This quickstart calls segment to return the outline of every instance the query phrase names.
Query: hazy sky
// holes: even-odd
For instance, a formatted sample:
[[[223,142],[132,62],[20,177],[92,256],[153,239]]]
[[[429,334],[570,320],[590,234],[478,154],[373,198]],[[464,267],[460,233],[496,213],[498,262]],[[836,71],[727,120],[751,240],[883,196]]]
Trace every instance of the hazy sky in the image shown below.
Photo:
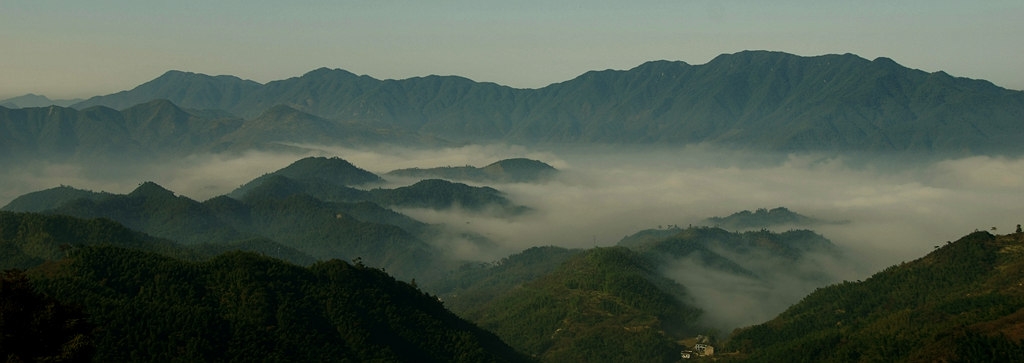
[[[650,60],[679,60],[701,65],[719,54],[751,49],[777,50],[808,56],[835,53],[853,53],[869,59],[885,55],[905,66],[930,71],[942,70],[956,76],[986,79],[1006,88],[1024,89],[1024,40],[1024,1],[728,1],[494,1],[490,0],[380,1],[303,0],[293,1],[150,1],[96,0],[90,1],[0,0],[0,100],[32,92],[55,98],[85,97],[133,88],[172,69],[216,75],[225,73],[261,82],[294,77],[319,67],[340,68],[382,79],[396,79],[434,74],[455,75],[522,88],[538,88],[596,69],[628,69]]]

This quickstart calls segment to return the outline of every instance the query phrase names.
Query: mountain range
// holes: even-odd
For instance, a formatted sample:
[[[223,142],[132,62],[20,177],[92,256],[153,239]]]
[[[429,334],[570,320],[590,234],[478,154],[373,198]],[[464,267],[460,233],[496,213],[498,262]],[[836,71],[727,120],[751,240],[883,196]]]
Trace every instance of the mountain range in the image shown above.
[[[383,181],[380,177],[339,158],[309,157],[298,160],[284,168],[256,178],[229,194],[215,197],[201,202],[176,194],[153,182],[144,182],[127,195],[95,192],[62,186],[21,195],[1,209],[8,211],[49,213],[86,218],[106,218],[156,237],[168,239],[209,252],[239,249],[255,251],[300,264],[332,258],[359,259],[369,265],[382,267],[400,278],[419,278],[423,281],[440,274],[446,261],[442,251],[427,242],[450,233],[441,226],[431,226],[389,209],[398,207],[443,210],[456,208],[494,216],[514,216],[529,212],[530,208],[515,204],[499,191],[489,187],[479,187],[437,179],[428,179],[395,189],[374,188],[366,191],[354,187]],[[483,237],[465,234],[458,237],[485,244],[490,242]]]
[[[241,152],[251,150],[292,150],[301,148],[290,144],[304,143],[361,145],[389,142],[417,145],[437,144],[433,139],[401,131],[332,122],[282,105],[268,109],[255,118],[246,120],[220,110],[185,109],[165,99],[156,99],[121,110],[100,106],[80,110],[56,106],[12,109],[0,107],[0,161],[15,162],[19,160],[66,160],[79,161],[99,159],[115,159],[121,162],[183,156],[192,154],[218,152]]]
[[[1020,154],[1019,140],[1024,136],[1024,92],[1004,89],[987,82],[906,68],[885,57],[869,60],[851,54],[805,57],[770,51],[746,51],[720,56],[703,65],[666,61],[649,62],[629,70],[590,71],[576,78],[537,89],[519,89],[452,76],[432,76],[395,80],[380,80],[337,69],[317,69],[301,76],[262,84],[233,77],[172,71],[130,90],[88,99],[68,107],[0,109],[0,127],[6,136],[0,138],[0,151],[22,154],[79,151],[118,152],[141,150],[155,152],[148,138],[161,132],[177,137],[177,145],[190,151],[244,150],[272,143],[399,143],[428,144],[499,141],[527,144],[565,143],[640,144],[707,144],[770,151],[826,151],[903,152],[950,155],[989,153]]]
[[[52,100],[45,96],[30,93],[21,96],[0,100],[0,106],[8,108],[42,107],[53,105],[65,107],[84,101],[81,99],[64,99]]]
[[[456,244],[466,251],[498,250],[496,243],[461,218],[451,224],[429,224],[406,215],[473,214],[473,218],[514,223],[544,216],[495,188],[460,183],[542,183],[559,171],[542,162],[523,158],[501,160],[486,166],[412,168],[376,175],[339,158],[310,157],[255,178],[229,193],[199,202],[147,181],[125,195],[62,186],[22,195],[0,210],[0,265],[9,270],[0,275],[0,327],[31,325],[21,334],[0,336],[0,356],[29,361],[93,354],[101,361],[233,360],[468,361],[679,361],[681,349],[697,351],[695,344],[715,344],[722,361],[1024,361],[1024,247],[1024,235],[977,232],[939,246],[922,258],[887,268],[862,281],[838,281],[855,269],[843,250],[812,230],[772,232],[771,228],[833,224],[779,207],[705,219],[706,226],[641,230],[605,248],[582,249],[535,246],[489,264],[445,249]],[[657,60],[625,71],[595,71],[539,89],[518,89],[446,75],[385,81],[325,67],[298,77],[263,84],[238,78],[173,71],[133,89],[64,106],[0,105],[0,164],[36,159],[70,161],[175,158],[193,154],[306,149],[318,145],[445,145],[494,141],[529,144],[710,145],[766,152],[873,152],[923,155],[1022,154],[1024,92],[1003,89],[986,82],[909,69],[885,58],[867,60],[851,54],[802,57],[778,52],[748,51],[723,55],[702,66]],[[26,341],[52,341],[55,345],[36,353]],[[883,243],[905,243],[899,235],[882,233]]]
[[[440,243],[455,238],[487,248],[493,241],[441,225],[429,225],[387,208],[395,207],[443,210],[454,208],[492,212],[491,219],[529,213],[529,208],[516,205],[498,190],[431,178],[393,189],[375,188],[383,179],[340,158],[308,157],[256,178],[231,193],[199,202],[175,193],[155,183],[146,181],[128,194],[94,192],[63,186],[25,194],[2,208],[0,219],[11,225],[1,230],[0,249],[8,255],[0,261],[7,267],[32,268],[67,257],[67,251],[116,241],[116,247],[152,252],[195,262],[243,250],[305,266],[342,258],[358,265],[379,267],[395,277],[417,282],[440,297],[458,314],[494,332],[513,347],[545,361],[561,361],[581,356],[593,361],[671,361],[681,346],[676,341],[734,325],[702,312],[707,283],[693,280],[681,286],[666,274],[686,265],[691,276],[705,270],[758,288],[763,305],[791,303],[800,297],[789,292],[802,285],[819,286],[836,280],[817,265],[807,255],[839,255],[829,240],[808,231],[733,233],[709,227],[660,230],[657,236],[642,231],[623,240],[618,247],[574,251],[556,247],[532,248],[494,264],[467,261],[448,255]],[[536,170],[554,170],[539,160],[509,159],[495,162],[508,180],[524,180],[516,176],[536,176]],[[790,285],[785,289],[774,289],[775,284]]]
[[[69,352],[84,352],[94,343],[97,356],[117,360],[125,353],[166,358],[178,351],[193,357],[252,354],[246,346],[275,347],[288,357],[339,354],[367,359],[381,353],[400,361],[405,348],[432,352],[436,360],[448,360],[465,346],[479,354],[498,354],[518,360],[511,348],[541,361],[677,361],[681,350],[696,349],[696,341],[716,345],[723,360],[777,361],[802,356],[814,361],[931,361],[953,357],[963,360],[1015,361],[1024,356],[1020,328],[1022,297],[1017,281],[1023,266],[1021,233],[997,236],[980,231],[940,247],[919,260],[890,267],[865,281],[837,283],[830,271],[846,261],[841,250],[822,236],[808,230],[731,232],[715,227],[664,228],[641,231],[622,239],[617,246],[580,250],[537,246],[492,263],[471,262],[458,266],[438,258],[438,249],[422,241],[437,229],[369,202],[330,202],[308,195],[297,180],[332,179],[342,188],[379,178],[338,158],[308,158],[263,177],[238,199],[224,195],[199,203],[148,182],[126,195],[92,192],[63,187],[27,194],[4,208],[46,212],[41,214],[0,211],[0,263],[9,268],[28,269],[26,282],[64,306],[81,307],[98,330],[66,324],[61,316],[45,316],[50,325],[71,327],[88,342],[62,339]],[[340,339],[349,351],[296,351],[296,335],[324,342]],[[428,348],[421,329],[465,336],[456,343]],[[736,316],[750,313],[736,309],[772,312],[737,325]],[[722,338],[719,333],[765,320]],[[417,292],[417,280],[438,296]],[[385,274],[389,274],[413,279],[406,285]],[[503,343],[471,324],[492,331]],[[390,347],[379,353],[365,345]],[[21,306],[14,302],[0,306],[0,310]],[[189,334],[171,334],[185,327]],[[352,263],[329,259],[350,258]]]

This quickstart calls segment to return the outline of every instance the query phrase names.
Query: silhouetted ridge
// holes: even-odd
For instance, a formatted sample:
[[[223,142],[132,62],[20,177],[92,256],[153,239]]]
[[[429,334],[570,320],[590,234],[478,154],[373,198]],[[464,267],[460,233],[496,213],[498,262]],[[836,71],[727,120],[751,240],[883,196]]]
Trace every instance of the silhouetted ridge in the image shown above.
[[[96,96],[71,106],[80,109],[101,104],[117,109],[123,109],[155,99],[167,99],[179,105],[184,105],[189,108],[204,109],[230,109],[230,105],[253,95],[262,85],[256,82],[241,79],[234,76],[211,76],[203,74],[171,70],[153,80],[145,83],[128,91],[123,91],[107,96]]]
[[[495,180],[523,182],[524,181],[542,181],[553,176],[558,171],[553,167],[540,161],[523,158],[512,158],[498,161],[482,168],[483,172],[492,176]]]
[[[483,182],[543,182],[555,176],[558,170],[551,166],[540,161],[521,158],[512,158],[498,161],[481,168],[471,166],[453,167],[440,167],[423,169],[417,168],[400,169],[389,172],[388,175],[413,178],[437,178],[455,180]]]
[[[53,188],[29,193],[16,198],[1,209],[7,211],[30,212],[41,212],[57,208],[63,204],[70,201],[80,199],[86,199],[96,201],[114,195],[106,192],[96,192],[74,188],[69,186],[61,186]]]
[[[307,157],[299,160],[280,170],[274,173],[297,179],[320,179],[341,185],[356,185],[380,181],[381,179],[376,175],[363,169],[357,167],[345,160],[337,157]]]
[[[163,198],[175,197],[175,193],[151,181],[148,181],[141,184],[127,196],[131,197]]]
[[[871,61],[849,53],[806,57],[771,51],[745,51],[718,56],[702,66],[670,61],[648,62],[629,70],[590,71],[576,78],[537,89],[518,89],[451,76],[432,76],[395,80],[379,80],[338,69],[316,69],[302,76],[263,84],[231,78],[172,72],[129,91],[98,97],[76,104],[78,108],[101,104],[120,109],[155,99],[167,99],[187,109],[221,109],[250,119],[263,118],[264,128],[252,128],[211,148],[217,150],[249,148],[272,141],[266,133],[284,135],[290,143],[353,142],[357,140],[424,140],[414,134],[461,142],[501,141],[520,143],[686,144],[695,143],[785,152],[819,151],[910,152],[941,156],[1002,153],[1018,154],[1024,133],[1018,122],[1024,115],[1024,92],[1002,89],[988,82],[910,69],[882,56]],[[317,121],[281,113],[280,104],[322,119]],[[301,118],[308,127],[269,127],[278,123],[294,126]],[[288,121],[271,120],[272,116],[293,119]]]
[[[426,179],[409,186],[392,189],[375,189],[370,191],[375,201],[381,205],[442,210],[454,208],[459,208],[471,211],[494,213],[500,215],[513,216],[528,212],[530,208],[517,205],[505,197],[504,193],[489,187],[476,187],[440,179]]]

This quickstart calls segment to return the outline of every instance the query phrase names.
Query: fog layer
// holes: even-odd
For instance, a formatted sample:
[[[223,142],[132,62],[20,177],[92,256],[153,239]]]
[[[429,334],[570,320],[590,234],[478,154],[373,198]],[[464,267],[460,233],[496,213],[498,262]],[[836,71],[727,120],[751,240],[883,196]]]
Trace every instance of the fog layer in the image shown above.
[[[813,227],[861,261],[858,279],[893,264],[923,256],[936,245],[974,231],[996,229],[995,233],[1012,232],[1018,223],[1024,223],[1024,160],[985,156],[927,162],[911,162],[905,158],[830,156],[800,154],[774,155],[725,152],[696,147],[675,149],[588,148],[538,151],[506,146],[473,146],[420,153],[408,150],[390,150],[386,153],[332,150],[355,164],[378,173],[401,167],[423,167],[468,165],[481,166],[506,157],[527,157],[542,160],[563,171],[556,180],[542,184],[490,185],[507,193],[513,201],[537,209],[533,214],[511,219],[496,219],[465,213],[445,213],[421,210],[404,211],[427,222],[446,223],[487,235],[501,244],[508,252],[548,244],[570,247],[607,246],[638,230],[670,225],[687,226],[712,216],[725,216],[738,211],[782,206],[817,219],[851,222]]]
[[[310,155],[338,156],[379,175],[398,168],[474,165],[483,166],[504,158],[523,157],[541,160],[561,170],[559,178],[543,184],[503,184],[489,185],[507,193],[514,202],[534,208],[535,213],[512,219],[498,219],[470,213],[406,210],[412,217],[433,223],[446,223],[491,237],[502,246],[501,251],[482,252],[481,259],[494,258],[532,246],[549,244],[570,247],[607,246],[636,231],[666,225],[688,226],[711,216],[724,216],[738,211],[781,206],[819,219],[851,221],[847,224],[818,226],[814,229],[841,246],[864,257],[867,272],[926,254],[934,245],[957,238],[975,230],[997,228],[996,233],[1010,231],[1024,221],[1024,160],[985,156],[901,165],[880,157],[869,159],[838,156],[745,154],[694,147],[674,149],[576,148],[535,150],[509,145],[470,146],[455,148],[420,150],[393,147],[377,150],[320,147],[304,154],[250,153],[237,156],[199,156],[147,165],[98,165],[35,163],[8,168],[1,176],[0,203],[4,204],[24,193],[64,185],[93,190],[125,194],[147,179],[198,201],[226,193],[248,181]],[[411,180],[391,180],[392,185],[407,185]]]
[[[718,151],[705,148],[560,148],[534,149],[505,145],[472,146],[421,151],[394,147],[376,150],[313,146],[309,152],[288,154],[255,152],[236,156],[207,155],[144,165],[34,163],[11,167],[0,176],[0,205],[28,192],[64,185],[97,191],[128,193],[143,181],[153,181],[173,191],[200,201],[229,192],[244,183],[309,155],[338,156],[379,175],[402,167],[483,166],[502,159],[524,157],[544,161],[562,171],[556,179],[542,184],[521,183],[489,185],[506,193],[513,202],[535,209],[533,213],[505,219],[472,212],[413,209],[398,210],[422,221],[447,225],[454,230],[449,236],[469,231],[490,238],[493,245],[454,237],[433,243],[460,259],[492,261],[535,245],[552,245],[575,248],[615,245],[622,237],[644,229],[675,225],[685,228],[713,216],[725,216],[738,211],[782,206],[817,219],[850,222],[812,227],[844,250],[853,265],[820,264],[833,279],[862,279],[888,266],[923,256],[936,246],[980,229],[1008,234],[1024,219],[1024,159],[984,156],[926,162],[893,162],[897,158],[805,155],[776,155]],[[696,303],[709,310],[707,318],[719,326],[739,326],[770,318],[814,288],[780,274],[777,287],[705,270],[685,260],[665,271],[699,295]],[[388,187],[412,184],[415,180],[388,180]],[[790,290],[782,300],[770,298],[784,287]]]

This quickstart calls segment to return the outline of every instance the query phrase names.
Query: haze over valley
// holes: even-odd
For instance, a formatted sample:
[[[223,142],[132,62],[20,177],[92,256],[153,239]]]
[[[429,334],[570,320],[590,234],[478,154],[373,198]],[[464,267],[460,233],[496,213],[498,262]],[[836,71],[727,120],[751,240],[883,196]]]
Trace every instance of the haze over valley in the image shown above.
[[[921,299],[905,282],[929,278],[919,272],[946,265],[991,287],[980,300],[921,303],[923,311],[955,315],[972,328],[962,343],[947,344],[953,325],[934,326],[898,357],[972,357],[986,344],[1014,354],[1020,351],[1019,317],[1024,295],[999,282],[1016,277],[1024,196],[1024,93],[979,80],[908,68],[882,57],[870,60],[851,54],[804,57],[780,52],[748,51],[718,56],[706,64],[656,61],[627,70],[594,71],[537,89],[515,88],[448,75],[381,80],[336,69],[319,68],[297,77],[264,83],[174,70],[132,89],[63,104],[17,107],[36,98],[15,98],[0,106],[0,193],[3,264],[27,272],[7,275],[13,286],[33,285],[55,304],[82,305],[100,331],[79,333],[95,344],[97,360],[144,354],[110,342],[133,338],[159,361],[178,349],[215,360],[252,356],[245,349],[222,351],[217,346],[267,345],[285,361],[300,353],[293,332],[307,332],[326,349],[307,352],[312,360],[335,354],[355,360],[585,360],[674,361],[711,344],[737,360],[784,356],[792,343],[827,346],[849,333],[849,345],[815,356],[842,361],[867,344],[880,322],[830,316],[854,327],[815,326],[828,337],[794,335],[792,342],[767,339],[773,329],[796,333],[833,293],[846,305],[874,300],[845,298],[871,286],[881,296]],[[190,322],[164,321],[151,331],[170,332],[186,324],[192,336],[160,341],[115,313],[136,306],[150,314],[171,310],[208,317]],[[952,278],[937,290],[967,293],[973,280]],[[882,306],[861,315],[895,320]],[[436,332],[446,343],[437,345],[417,330]],[[1000,268],[974,269],[969,257]],[[837,316],[854,306],[830,307]]]

